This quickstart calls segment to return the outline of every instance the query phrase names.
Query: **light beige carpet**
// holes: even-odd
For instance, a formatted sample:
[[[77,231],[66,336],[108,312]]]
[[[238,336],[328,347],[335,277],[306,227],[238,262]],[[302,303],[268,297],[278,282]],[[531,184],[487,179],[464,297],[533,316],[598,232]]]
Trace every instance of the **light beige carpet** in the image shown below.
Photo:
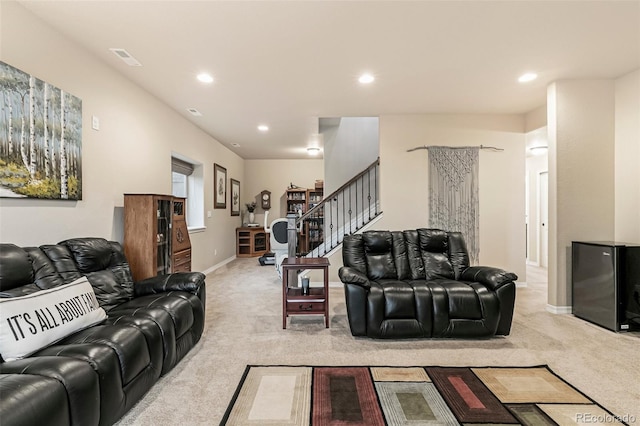
[[[235,260],[207,276],[207,321],[204,334],[200,342],[172,371],[158,382],[137,405],[122,418],[119,425],[212,425],[220,422],[247,365],[376,365],[399,366],[431,365],[462,366],[476,365],[491,366],[514,366],[547,365],[563,378],[609,410],[621,416],[633,416],[640,425],[640,333],[614,333],[568,315],[554,315],[546,312],[546,286],[540,282],[528,282],[528,287],[518,288],[513,328],[510,336],[483,340],[429,340],[385,341],[352,337],[349,331],[342,287],[332,287],[330,291],[330,329],[325,329],[322,317],[292,317],[286,330],[282,329],[281,284],[272,266],[260,267],[256,258]]]

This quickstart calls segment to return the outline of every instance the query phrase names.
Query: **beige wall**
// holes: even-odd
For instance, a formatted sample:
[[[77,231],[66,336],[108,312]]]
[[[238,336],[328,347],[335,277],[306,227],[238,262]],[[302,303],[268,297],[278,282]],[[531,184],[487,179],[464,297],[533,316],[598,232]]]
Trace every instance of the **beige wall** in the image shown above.
[[[286,160],[245,160],[245,182],[241,182],[241,189],[242,209],[244,214],[245,202],[256,201],[260,207],[259,193],[264,190],[271,191],[272,202],[268,223],[275,219],[286,216],[286,203],[285,192],[291,183],[304,188],[314,188],[315,180],[323,180],[324,172],[324,163],[322,159],[307,159],[295,160],[290,159]],[[264,212],[259,206],[255,213],[256,222],[262,224],[264,220]]]
[[[55,243],[63,239],[81,236],[96,236],[111,239],[121,239],[123,193],[171,193],[170,157],[172,150],[204,163],[204,209],[212,212],[212,218],[205,218],[206,231],[191,234],[194,270],[204,270],[235,255],[235,229],[240,219],[230,216],[229,210],[213,210],[212,163],[219,163],[227,168],[228,177],[244,177],[243,160],[142,89],[124,78],[111,68],[88,54],[79,46],[52,29],[14,2],[2,2],[0,35],[2,40],[1,60],[79,97],[83,103],[83,200],[75,202],[0,199],[0,240],[21,245],[37,245]],[[91,115],[100,118],[100,131],[91,130]]]
[[[504,152],[480,151],[480,264],[499,267],[515,272],[521,281],[526,281],[525,260],[525,151],[524,118],[520,115],[394,115],[380,117],[380,181],[383,218],[375,224],[374,229],[402,230],[428,226],[427,164],[427,152],[423,150],[411,152],[405,152],[411,148],[424,145],[442,145],[453,146],[482,145],[503,148]],[[337,281],[337,268],[342,264],[340,252],[331,258],[332,268],[332,281]]]
[[[525,132],[531,132],[546,126],[547,122],[547,108],[546,104],[527,113],[524,118],[525,122]]]
[[[615,224],[615,240],[624,242],[640,243],[640,104],[640,69],[616,80],[615,85]]]

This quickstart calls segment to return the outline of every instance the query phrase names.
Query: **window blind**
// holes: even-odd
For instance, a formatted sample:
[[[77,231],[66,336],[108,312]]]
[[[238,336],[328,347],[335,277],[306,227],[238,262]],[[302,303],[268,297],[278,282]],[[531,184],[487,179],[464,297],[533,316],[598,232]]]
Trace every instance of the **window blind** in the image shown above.
[[[172,157],[171,162],[172,172],[173,172],[189,176],[193,173],[194,169],[193,164],[187,162],[174,157]]]

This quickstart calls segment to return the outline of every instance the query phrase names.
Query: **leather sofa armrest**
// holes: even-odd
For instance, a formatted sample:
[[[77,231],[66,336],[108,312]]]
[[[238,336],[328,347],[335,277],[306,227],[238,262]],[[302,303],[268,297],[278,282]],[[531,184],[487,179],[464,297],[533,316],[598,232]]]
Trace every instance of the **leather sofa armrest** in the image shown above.
[[[351,267],[346,267],[344,266],[339,269],[339,276],[342,282],[345,283],[354,284],[367,289],[371,288],[371,283],[365,274]]]
[[[473,266],[465,269],[460,276],[460,280],[465,281],[478,282],[490,288],[494,291],[506,284],[514,281],[518,279],[517,275],[513,273],[505,271],[499,268],[482,266]]]
[[[203,294],[203,290],[205,283],[205,275],[200,272],[181,272],[151,277],[135,283],[134,288],[134,292],[135,296],[140,296],[172,291],[184,291],[199,296]]]

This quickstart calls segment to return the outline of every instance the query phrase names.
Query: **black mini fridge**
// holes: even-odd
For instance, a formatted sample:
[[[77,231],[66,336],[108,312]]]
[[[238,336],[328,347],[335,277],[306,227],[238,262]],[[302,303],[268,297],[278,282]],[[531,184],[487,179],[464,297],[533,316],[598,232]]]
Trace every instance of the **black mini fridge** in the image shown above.
[[[610,242],[572,242],[572,300],[573,314],[578,317],[614,331],[624,331],[640,329],[640,244],[634,244]]]

